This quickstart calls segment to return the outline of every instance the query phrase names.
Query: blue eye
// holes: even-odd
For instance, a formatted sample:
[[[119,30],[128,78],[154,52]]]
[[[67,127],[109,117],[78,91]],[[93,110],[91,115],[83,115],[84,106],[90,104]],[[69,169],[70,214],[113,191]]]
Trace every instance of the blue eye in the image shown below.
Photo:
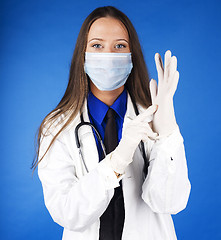
[[[101,44],[96,44],[92,45],[92,47],[97,48],[102,48]]]
[[[118,49],[127,47],[125,45],[121,44],[117,44],[116,47]]]

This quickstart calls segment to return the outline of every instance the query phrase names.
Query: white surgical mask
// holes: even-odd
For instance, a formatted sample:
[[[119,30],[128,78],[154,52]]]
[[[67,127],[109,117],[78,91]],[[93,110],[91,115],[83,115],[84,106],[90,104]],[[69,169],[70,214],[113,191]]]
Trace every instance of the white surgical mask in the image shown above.
[[[85,52],[85,60],[84,69],[86,73],[87,73],[91,80],[98,89],[104,91],[110,91],[118,88],[124,85],[131,71],[133,66],[131,57],[131,53],[97,53]]]

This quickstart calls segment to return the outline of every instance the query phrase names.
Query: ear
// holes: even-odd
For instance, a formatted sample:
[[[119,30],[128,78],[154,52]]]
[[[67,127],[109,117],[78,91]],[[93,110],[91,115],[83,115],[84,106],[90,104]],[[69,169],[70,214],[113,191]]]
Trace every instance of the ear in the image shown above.
[[[155,104],[157,93],[157,84],[156,80],[152,79],[151,80],[149,84],[150,91],[151,95],[152,104]]]

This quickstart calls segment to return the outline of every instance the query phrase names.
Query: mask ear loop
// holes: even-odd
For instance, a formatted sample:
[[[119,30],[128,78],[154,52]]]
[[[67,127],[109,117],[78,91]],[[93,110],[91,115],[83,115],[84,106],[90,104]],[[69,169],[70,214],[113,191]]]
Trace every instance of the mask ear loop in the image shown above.
[[[139,146],[140,151],[141,151],[144,162],[143,172],[144,178],[145,179],[148,173],[149,161],[145,152],[144,142],[142,141],[141,141],[138,146]],[[134,102],[132,98],[131,98],[135,112],[136,115],[139,115],[139,113],[136,103],[135,105],[135,100]]]

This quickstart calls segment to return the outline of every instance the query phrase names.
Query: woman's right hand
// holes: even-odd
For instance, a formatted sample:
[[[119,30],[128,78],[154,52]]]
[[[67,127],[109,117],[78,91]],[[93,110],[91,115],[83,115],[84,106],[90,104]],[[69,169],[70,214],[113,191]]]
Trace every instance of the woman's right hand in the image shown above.
[[[137,147],[141,140],[145,142],[148,138],[152,139],[156,138],[158,134],[153,132],[149,124],[153,117],[153,115],[156,111],[157,109],[157,105],[152,105],[134,119],[129,123],[128,123],[124,129],[123,128],[122,138],[115,150],[110,153],[110,157],[107,157],[107,161],[111,166],[114,171],[120,174],[123,174],[126,168],[133,160],[133,155]]]

